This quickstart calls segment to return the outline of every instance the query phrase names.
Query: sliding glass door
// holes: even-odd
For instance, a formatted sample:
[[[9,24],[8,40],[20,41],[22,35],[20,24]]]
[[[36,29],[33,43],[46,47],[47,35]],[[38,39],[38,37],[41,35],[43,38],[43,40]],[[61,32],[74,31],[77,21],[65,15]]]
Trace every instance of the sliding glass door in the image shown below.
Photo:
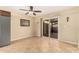
[[[43,20],[43,30],[42,33],[43,31],[43,36],[46,37],[48,37],[58,39],[58,18],[53,18],[51,19],[47,19]]]
[[[49,37],[49,20],[44,20],[43,23],[43,36],[48,37]]]
[[[53,38],[58,39],[58,18],[52,18],[54,19],[50,19],[50,25],[51,23],[50,28],[50,37]]]

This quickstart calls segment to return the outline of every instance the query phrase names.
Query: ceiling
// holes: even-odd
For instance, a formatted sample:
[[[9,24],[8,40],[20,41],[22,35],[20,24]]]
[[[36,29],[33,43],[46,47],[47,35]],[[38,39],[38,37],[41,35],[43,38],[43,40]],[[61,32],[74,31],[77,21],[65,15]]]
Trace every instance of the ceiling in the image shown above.
[[[37,16],[48,14],[50,13],[59,11],[71,8],[73,8],[73,6],[34,6],[34,10],[41,10],[43,12],[41,13],[37,13],[36,12]],[[16,10],[21,13],[24,14],[28,11],[22,11],[18,9],[25,9],[29,10],[29,6],[9,6],[10,8]],[[35,16],[31,14],[33,13],[30,13],[29,16]]]

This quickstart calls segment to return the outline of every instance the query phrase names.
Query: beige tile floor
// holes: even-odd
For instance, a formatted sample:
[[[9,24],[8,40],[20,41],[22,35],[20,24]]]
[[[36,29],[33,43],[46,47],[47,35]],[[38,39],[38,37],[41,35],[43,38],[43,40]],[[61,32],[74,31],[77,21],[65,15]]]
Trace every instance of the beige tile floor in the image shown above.
[[[51,38],[51,39],[44,37],[43,38],[39,37],[30,37],[32,38],[27,38],[15,41],[10,44],[10,45],[3,47],[0,48],[0,52],[4,52],[13,53],[25,53],[29,52],[32,53],[30,52],[38,53],[36,52],[41,53],[43,53],[41,52],[46,53],[50,52],[53,53],[58,53],[56,52],[61,53],[67,52],[65,53],[79,52],[79,49],[76,47],[78,46],[76,46],[62,42],[61,42],[56,39]]]

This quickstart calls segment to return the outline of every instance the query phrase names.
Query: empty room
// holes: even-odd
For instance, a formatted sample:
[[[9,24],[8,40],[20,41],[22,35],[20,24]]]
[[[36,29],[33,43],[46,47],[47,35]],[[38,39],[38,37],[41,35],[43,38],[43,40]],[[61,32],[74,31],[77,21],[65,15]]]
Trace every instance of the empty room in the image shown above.
[[[79,22],[78,24],[79,18],[79,7],[77,6],[0,6],[0,52],[3,53],[78,53],[79,51]]]

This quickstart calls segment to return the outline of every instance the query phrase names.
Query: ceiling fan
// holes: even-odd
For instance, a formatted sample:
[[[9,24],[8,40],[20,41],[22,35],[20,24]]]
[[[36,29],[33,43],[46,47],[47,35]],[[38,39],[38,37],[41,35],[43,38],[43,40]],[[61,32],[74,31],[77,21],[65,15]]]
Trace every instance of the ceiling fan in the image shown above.
[[[26,11],[28,12],[24,14],[26,15],[30,14],[28,13],[30,12],[34,13],[32,14],[36,16],[36,13],[41,13],[43,11],[39,10],[34,10],[34,7],[33,6],[29,6],[30,9],[29,10],[23,9],[21,9],[19,10]]]

